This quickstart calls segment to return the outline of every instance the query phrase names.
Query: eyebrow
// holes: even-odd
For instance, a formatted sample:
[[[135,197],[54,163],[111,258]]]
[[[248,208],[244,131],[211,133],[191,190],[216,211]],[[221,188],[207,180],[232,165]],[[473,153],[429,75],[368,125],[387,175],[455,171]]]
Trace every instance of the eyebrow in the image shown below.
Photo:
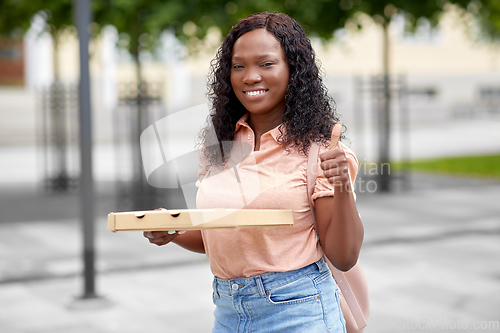
[[[271,58],[276,57],[276,55],[268,54],[264,54],[257,57],[258,60],[265,58]],[[232,60],[236,61],[240,61],[244,60],[244,58],[236,56],[234,56],[233,55]]]

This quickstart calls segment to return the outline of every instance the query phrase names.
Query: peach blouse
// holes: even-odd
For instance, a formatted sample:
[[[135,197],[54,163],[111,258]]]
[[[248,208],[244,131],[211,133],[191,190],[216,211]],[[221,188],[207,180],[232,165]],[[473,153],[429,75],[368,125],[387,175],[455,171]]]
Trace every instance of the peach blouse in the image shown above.
[[[279,126],[261,136],[260,151],[254,151],[254,133],[247,123],[248,113],[237,122],[236,130],[235,145],[245,143],[249,145],[242,163],[234,160],[231,168],[231,159],[242,159],[241,154],[231,152],[228,168],[219,172],[208,171],[201,157],[197,198],[197,208],[202,209],[216,208],[257,209],[291,209],[295,225],[288,227],[236,228],[203,230],[202,235],[206,253],[209,258],[212,272],[217,277],[226,279],[253,276],[269,272],[279,272],[297,269],[319,260],[323,255],[314,227],[314,219],[310,208],[307,190],[307,156],[300,155],[294,150],[287,152],[277,140],[279,133]],[[312,199],[334,195],[334,188],[319,171]],[[358,162],[352,151],[343,145],[347,155],[352,182],[356,176]],[[321,147],[320,154],[327,148]]]

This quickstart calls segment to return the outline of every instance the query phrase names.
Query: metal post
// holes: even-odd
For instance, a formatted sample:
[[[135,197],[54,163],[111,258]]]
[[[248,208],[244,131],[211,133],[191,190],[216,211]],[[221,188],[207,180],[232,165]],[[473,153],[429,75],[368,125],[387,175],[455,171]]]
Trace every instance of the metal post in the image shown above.
[[[81,298],[95,298],[95,269],[94,264],[95,260],[94,241],[94,209],[93,186],[92,163],[92,142],[91,119],[90,90],[89,67],[89,58],[88,45],[90,36],[88,30],[90,22],[90,0],[73,0],[79,39],[80,59],[79,111],[80,127],[80,151],[81,175],[80,179],[81,195],[81,213],[83,232],[83,251],[84,273],[84,292]]]

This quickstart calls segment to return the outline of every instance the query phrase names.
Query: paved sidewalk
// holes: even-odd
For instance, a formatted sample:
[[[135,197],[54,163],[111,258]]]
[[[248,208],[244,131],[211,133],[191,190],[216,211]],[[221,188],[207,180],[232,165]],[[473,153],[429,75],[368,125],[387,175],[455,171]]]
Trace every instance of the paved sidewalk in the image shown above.
[[[500,332],[500,186],[499,182],[473,181],[450,177],[414,177],[414,191],[360,197],[358,206],[364,222],[366,236],[361,258],[369,282],[372,310],[369,321],[370,327],[364,332],[441,332],[453,330],[464,332]]]
[[[82,291],[80,252],[81,242],[79,221],[69,215],[78,207],[76,196],[48,198],[37,202],[27,189],[17,193],[0,191],[0,198],[13,210],[23,210],[24,221],[9,221],[11,214],[5,212],[5,206],[0,207],[0,333],[23,333],[180,332],[187,333],[210,332],[212,322],[211,275],[205,256],[188,252],[173,245],[158,247],[151,245],[138,232],[108,232],[103,214],[113,201],[105,190],[98,193],[97,245],[97,291],[104,299],[88,301],[77,300]],[[500,332],[500,182],[469,180],[458,178],[414,175],[412,191],[386,194],[359,193],[358,205],[365,227],[365,240],[360,259],[369,281],[372,308],[366,333],[405,332],[439,332],[458,329],[462,332]],[[45,206],[45,220],[37,220],[30,209],[35,205]],[[49,219],[51,208],[60,215],[55,219]]]

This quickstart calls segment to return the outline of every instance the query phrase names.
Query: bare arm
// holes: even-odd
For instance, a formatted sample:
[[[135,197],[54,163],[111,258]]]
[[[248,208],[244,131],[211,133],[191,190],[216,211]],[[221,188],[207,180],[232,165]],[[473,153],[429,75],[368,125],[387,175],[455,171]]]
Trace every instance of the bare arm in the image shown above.
[[[175,232],[174,234],[170,234],[166,231],[144,231],[144,237],[148,238],[150,243],[155,244],[159,246],[165,245],[172,242],[188,250],[199,253],[205,253],[204,245],[202,240],[201,231],[197,230],[191,230],[184,233]]]
[[[355,204],[352,185],[349,175],[349,169],[346,154],[338,144],[338,140],[340,133],[341,125],[337,123],[332,132],[331,149],[320,156],[322,162],[321,165],[325,176],[329,182],[335,185],[334,197],[322,197],[315,200],[317,225],[321,245],[326,255],[335,267],[342,271],[347,271],[356,264],[364,237],[364,229]]]
[[[356,264],[361,247],[364,235],[364,230],[356,208],[352,194],[345,194],[341,195],[337,191],[334,197],[325,197],[319,198],[315,201],[316,209],[316,215],[320,242],[325,253],[334,266],[342,271],[347,271]]]
[[[192,230],[176,237],[173,241],[174,243],[188,250],[199,253],[205,253],[204,246],[200,230]]]

